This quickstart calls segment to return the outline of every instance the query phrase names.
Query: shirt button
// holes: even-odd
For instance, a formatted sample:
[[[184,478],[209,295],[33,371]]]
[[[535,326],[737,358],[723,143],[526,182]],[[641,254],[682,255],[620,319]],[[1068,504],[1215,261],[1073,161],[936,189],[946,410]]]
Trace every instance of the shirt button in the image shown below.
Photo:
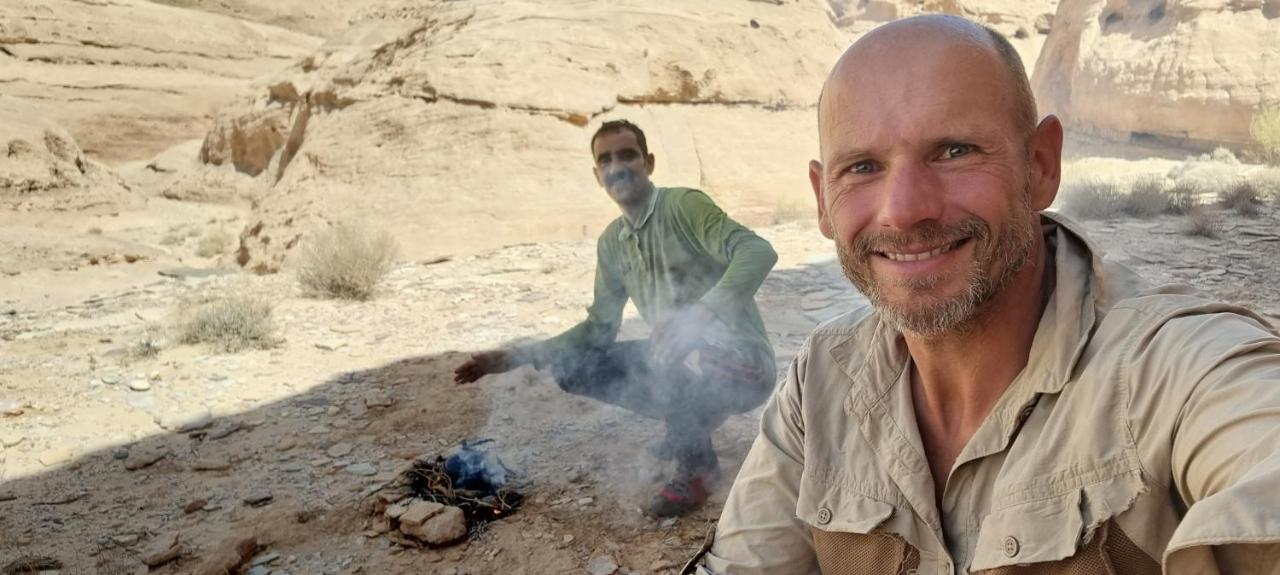
[[[832,513],[829,509],[824,507],[819,509],[817,513],[817,522],[821,525],[825,525],[829,524],[832,518]]]
[[[1020,550],[1020,545],[1018,540],[1012,536],[1007,536],[1004,540],[1004,548],[1003,550],[1005,555],[1010,558],[1017,556]]]

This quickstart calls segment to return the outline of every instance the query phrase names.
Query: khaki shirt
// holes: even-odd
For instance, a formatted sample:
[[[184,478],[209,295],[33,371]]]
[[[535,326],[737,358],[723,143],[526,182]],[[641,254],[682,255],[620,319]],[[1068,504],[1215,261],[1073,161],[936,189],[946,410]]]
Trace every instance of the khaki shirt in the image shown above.
[[[913,411],[909,380],[910,357],[901,337],[865,306],[817,328],[804,345],[764,411],[760,432],[729,495],[712,547],[697,572],[723,574],[896,573],[1161,573],[1179,574],[1280,573],[1280,339],[1257,317],[1240,308],[1205,300],[1180,287],[1148,288],[1132,271],[1102,259],[1072,222],[1046,213],[1042,226],[1056,266],[1056,286],[1036,332],[1028,361],[957,458],[939,507]]]

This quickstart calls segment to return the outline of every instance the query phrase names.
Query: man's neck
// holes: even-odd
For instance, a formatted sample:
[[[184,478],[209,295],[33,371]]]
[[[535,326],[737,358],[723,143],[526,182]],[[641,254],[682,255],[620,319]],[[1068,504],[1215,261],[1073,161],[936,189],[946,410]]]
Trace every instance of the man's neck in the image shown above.
[[[906,343],[916,370],[912,377],[916,414],[928,419],[930,426],[964,437],[965,442],[982,422],[1010,384],[1026,365],[1032,343],[1054,281],[1043,241],[1037,241],[1031,258],[971,329],[951,337],[927,338],[905,334]]]
[[[634,227],[639,225],[645,216],[653,197],[656,193],[656,187],[650,183],[647,189],[646,193],[638,194],[637,200],[625,204],[621,203],[618,204],[628,222]]]

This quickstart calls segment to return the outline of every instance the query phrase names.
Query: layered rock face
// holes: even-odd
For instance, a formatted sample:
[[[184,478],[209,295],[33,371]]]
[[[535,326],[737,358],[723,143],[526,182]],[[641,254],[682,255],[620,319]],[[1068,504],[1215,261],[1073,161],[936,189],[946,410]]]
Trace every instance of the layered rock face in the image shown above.
[[[313,51],[321,42],[319,38],[267,25],[242,21],[226,16],[176,8],[139,0],[92,2],[72,0],[6,0],[0,3],[0,84],[5,94],[22,101],[50,122],[65,127],[87,154],[108,163],[146,159],[177,143],[204,135],[215,112],[238,94],[252,78],[275,71]]]
[[[1051,31],[1035,69],[1033,86],[1042,111],[1060,115],[1069,128],[1115,140],[1178,145],[1192,149],[1209,149],[1222,143],[1239,148],[1249,143],[1249,123],[1259,104],[1280,104],[1280,0],[1062,0]]]
[[[813,106],[828,69],[847,42],[821,1],[778,4],[729,0],[600,2],[568,0],[557,2],[417,2],[388,7],[362,20],[225,113],[205,139],[201,159],[275,182],[258,204],[259,220],[244,230],[239,263],[262,272],[278,269],[309,228],[325,220],[354,219],[394,232],[410,259],[468,252],[524,241],[593,237],[618,211],[598,187],[590,170],[589,135],[604,120],[625,117],[644,127],[658,160],[657,183],[703,187],[734,216],[751,223],[765,222],[782,204],[812,205],[805,164],[817,152]]]
[[[97,206],[110,209],[137,198],[113,171],[87,158],[72,135],[55,123],[41,116],[37,110],[20,100],[0,94],[0,210],[46,209],[63,210],[88,208]]]

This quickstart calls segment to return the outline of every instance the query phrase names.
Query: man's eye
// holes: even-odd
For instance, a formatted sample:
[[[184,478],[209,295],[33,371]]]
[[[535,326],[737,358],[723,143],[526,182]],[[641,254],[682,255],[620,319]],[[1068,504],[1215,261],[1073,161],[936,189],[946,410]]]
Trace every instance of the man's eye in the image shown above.
[[[943,150],[943,157],[948,159],[960,157],[968,154],[973,151],[973,146],[968,144],[947,144]]]
[[[857,162],[850,166],[848,172],[855,174],[869,174],[875,172],[875,166],[874,162],[868,161],[860,161],[862,162]]]
[[[619,161],[625,162],[629,162],[634,160],[639,157],[639,153],[633,150],[624,150],[617,153],[617,157]]]

